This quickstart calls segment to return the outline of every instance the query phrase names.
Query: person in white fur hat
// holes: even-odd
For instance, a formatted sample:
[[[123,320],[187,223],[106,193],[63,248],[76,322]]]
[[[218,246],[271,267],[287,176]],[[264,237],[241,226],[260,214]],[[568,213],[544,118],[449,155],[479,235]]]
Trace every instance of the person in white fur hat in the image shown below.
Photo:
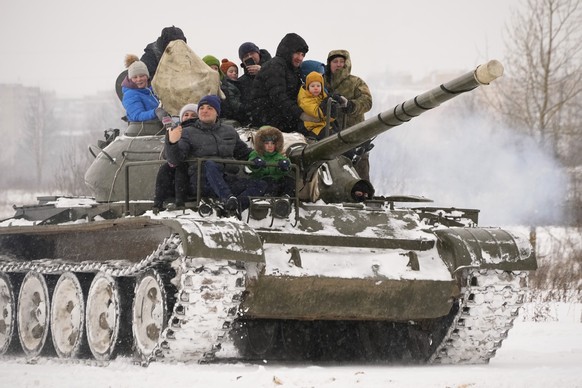
[[[160,211],[164,209],[164,201],[170,198],[174,198],[174,205],[168,206],[168,208],[174,207],[178,209],[184,208],[189,184],[188,173],[188,165],[186,162],[176,165],[168,162],[161,165],[156,178],[155,195],[154,199],[153,212],[157,214]],[[166,132],[175,131],[181,133],[182,129],[182,123],[187,123],[198,118],[197,112],[199,107],[194,103],[190,103],[183,106],[179,113],[180,125],[174,128],[168,128]]]

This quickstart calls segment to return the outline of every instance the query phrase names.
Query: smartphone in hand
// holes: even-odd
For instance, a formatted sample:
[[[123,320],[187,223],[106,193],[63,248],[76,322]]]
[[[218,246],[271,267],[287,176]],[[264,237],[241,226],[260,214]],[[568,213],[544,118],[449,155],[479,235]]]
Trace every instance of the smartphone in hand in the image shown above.
[[[252,57],[250,57],[244,60],[244,62],[245,66],[249,66],[257,64],[256,63]]]

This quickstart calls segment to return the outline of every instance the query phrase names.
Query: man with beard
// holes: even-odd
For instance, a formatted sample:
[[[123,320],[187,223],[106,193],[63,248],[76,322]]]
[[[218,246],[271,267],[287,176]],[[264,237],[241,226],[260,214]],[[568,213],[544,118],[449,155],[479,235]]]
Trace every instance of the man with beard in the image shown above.
[[[297,103],[297,94],[302,84],[300,74],[300,67],[308,50],[308,46],[304,39],[295,33],[288,33],[279,43],[275,57],[263,65],[261,69],[257,74],[253,83],[251,93],[251,105],[252,125],[258,127],[265,125],[274,126],[284,132],[296,132],[303,121],[317,122],[320,120],[304,113]]]

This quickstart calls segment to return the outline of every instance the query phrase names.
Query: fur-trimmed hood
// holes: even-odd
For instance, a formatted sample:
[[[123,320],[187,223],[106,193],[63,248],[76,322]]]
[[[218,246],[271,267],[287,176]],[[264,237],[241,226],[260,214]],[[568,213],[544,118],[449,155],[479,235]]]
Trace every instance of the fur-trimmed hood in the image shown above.
[[[276,152],[282,153],[283,151],[284,141],[282,132],[278,129],[272,126],[262,126],[255,134],[254,139],[254,147],[259,155],[264,155],[265,151],[263,142],[266,138],[271,137],[275,138]]]

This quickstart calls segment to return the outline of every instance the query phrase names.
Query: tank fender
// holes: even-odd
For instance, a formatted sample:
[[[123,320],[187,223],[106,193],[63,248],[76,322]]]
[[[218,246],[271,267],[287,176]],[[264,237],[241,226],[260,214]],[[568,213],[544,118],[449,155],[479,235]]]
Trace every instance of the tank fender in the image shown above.
[[[498,269],[508,271],[535,270],[537,265],[533,248],[526,237],[498,228],[477,228],[460,227],[456,228],[446,228],[433,230],[437,238],[437,249],[441,257],[452,273],[460,269],[468,267],[488,269]]]
[[[264,263],[265,259],[262,242],[258,234],[250,227],[243,222],[226,219],[200,220],[178,219],[165,219],[161,221],[181,236],[183,249],[186,256],[213,258],[220,260],[236,260],[240,261]]]

